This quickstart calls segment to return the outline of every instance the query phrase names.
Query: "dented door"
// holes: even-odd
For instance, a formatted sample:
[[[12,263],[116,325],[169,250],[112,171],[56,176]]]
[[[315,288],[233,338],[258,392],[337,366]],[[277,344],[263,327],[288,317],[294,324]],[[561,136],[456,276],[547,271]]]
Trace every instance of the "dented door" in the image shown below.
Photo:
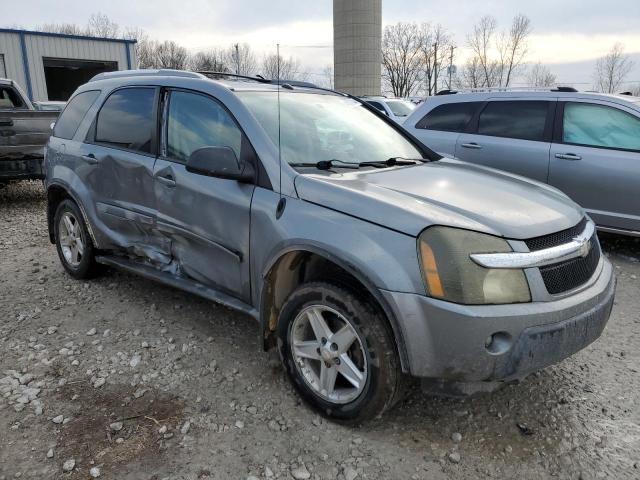
[[[240,128],[224,106],[211,97],[193,92],[175,90],[168,95],[165,107],[162,154],[156,162],[154,170],[154,186],[156,197],[158,231],[171,240],[171,255],[180,273],[199,282],[222,290],[245,300],[250,300],[249,266],[249,237],[251,200],[255,186],[231,180],[216,178],[188,172],[185,165],[192,151],[205,146],[230,146],[240,159],[243,148],[249,148]]]

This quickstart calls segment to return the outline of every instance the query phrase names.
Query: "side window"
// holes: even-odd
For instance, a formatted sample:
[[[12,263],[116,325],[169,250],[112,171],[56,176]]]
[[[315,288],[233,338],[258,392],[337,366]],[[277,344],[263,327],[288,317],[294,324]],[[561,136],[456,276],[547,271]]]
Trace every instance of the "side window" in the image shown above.
[[[78,94],[70,100],[57,120],[54,127],[53,136],[65,139],[72,139],[90,107],[91,107],[99,95],[101,91],[87,91]]]
[[[206,146],[230,147],[239,159],[242,140],[242,132],[230,115],[217,101],[203,95],[179,91],[171,92],[169,103],[167,126],[167,156],[181,162],[186,162],[193,151]]]
[[[496,101],[488,103],[479,116],[478,134],[483,135],[538,141],[544,140],[544,134],[549,102],[545,101]]]
[[[25,105],[20,96],[12,87],[4,86],[0,86],[0,109],[25,108]]]
[[[564,107],[563,130],[563,142],[568,143],[592,146],[634,150],[640,151],[640,119],[630,114],[615,108],[596,104],[567,102]]]
[[[147,153],[151,152],[153,133],[155,126],[154,110],[155,96],[155,89],[146,87],[136,87],[117,90],[108,97],[98,114],[96,127],[95,142],[122,148]]]
[[[421,129],[444,131],[457,132],[463,131],[482,102],[460,102],[458,103],[451,103],[439,105],[429,112],[416,124],[416,128]]]

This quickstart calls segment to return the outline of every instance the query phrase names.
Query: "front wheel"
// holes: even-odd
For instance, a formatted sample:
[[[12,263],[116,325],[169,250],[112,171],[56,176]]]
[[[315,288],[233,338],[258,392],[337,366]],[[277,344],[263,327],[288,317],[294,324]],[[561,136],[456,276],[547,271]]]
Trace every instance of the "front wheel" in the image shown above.
[[[325,415],[336,419],[357,422],[380,415],[399,400],[404,380],[390,327],[384,316],[364,298],[338,286],[322,282],[302,284],[288,298],[282,308],[278,326],[279,350],[284,365],[295,387],[305,400]]]

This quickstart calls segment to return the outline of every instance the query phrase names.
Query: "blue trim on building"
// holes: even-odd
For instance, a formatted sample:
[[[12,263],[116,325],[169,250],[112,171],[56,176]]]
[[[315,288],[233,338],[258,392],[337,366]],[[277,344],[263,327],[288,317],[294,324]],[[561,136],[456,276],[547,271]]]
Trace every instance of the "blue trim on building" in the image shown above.
[[[33,94],[30,73],[28,62],[28,58],[27,54],[25,38],[25,32],[19,32],[20,44],[21,44],[22,60],[27,90],[28,96],[30,101],[33,101]]]
[[[132,68],[131,61],[130,48],[129,44],[125,44],[124,47],[126,52],[127,68],[129,70],[133,69]]]
[[[137,39],[123,39],[98,37],[94,37],[82,35],[63,34],[59,33],[33,31],[17,29],[0,28],[0,33],[11,33],[18,34],[22,36],[26,34],[30,35],[52,37],[76,39],[85,40],[98,41],[115,42],[128,44],[137,43]]]

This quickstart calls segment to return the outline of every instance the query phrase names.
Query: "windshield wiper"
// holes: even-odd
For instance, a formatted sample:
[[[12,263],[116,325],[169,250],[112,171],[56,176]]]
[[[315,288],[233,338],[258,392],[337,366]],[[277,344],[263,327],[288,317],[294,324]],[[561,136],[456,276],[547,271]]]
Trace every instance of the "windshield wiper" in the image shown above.
[[[290,166],[295,167],[314,167],[320,170],[328,170],[333,167],[352,169],[356,169],[360,168],[360,164],[347,162],[340,160],[334,159],[329,160],[324,160],[313,163],[290,163]]]
[[[393,157],[383,161],[375,161],[355,163],[342,161],[337,159],[324,160],[313,163],[291,163],[291,167],[314,167],[320,170],[328,170],[332,168],[358,169],[362,167],[371,167],[380,168],[405,165],[414,165],[419,162],[424,162],[424,159],[408,159],[401,157]]]
[[[402,157],[393,157],[384,161],[380,161],[362,162],[357,165],[362,166],[369,166],[381,168],[385,167],[407,165],[414,165],[418,163],[418,161],[423,161],[421,158],[420,160],[414,159],[406,159]]]

